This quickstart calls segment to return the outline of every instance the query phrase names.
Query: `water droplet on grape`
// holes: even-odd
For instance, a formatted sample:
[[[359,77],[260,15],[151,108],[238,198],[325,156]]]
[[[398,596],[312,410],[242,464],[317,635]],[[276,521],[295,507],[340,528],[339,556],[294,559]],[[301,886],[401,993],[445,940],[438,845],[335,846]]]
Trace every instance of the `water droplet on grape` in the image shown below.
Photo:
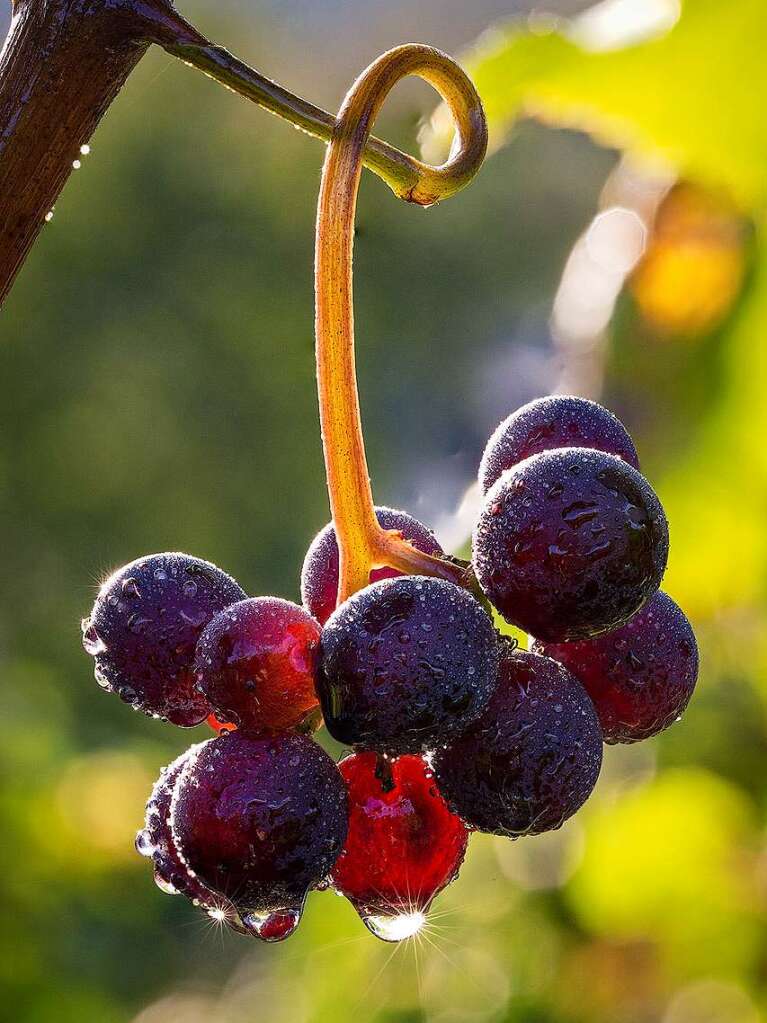
[[[382,915],[362,915],[363,922],[370,932],[379,939],[388,942],[398,942],[414,936],[422,929],[426,922],[426,915],[419,911],[403,913],[392,916]]]
[[[83,646],[87,653],[94,657],[105,652],[107,648],[105,644],[94,626],[90,623],[88,619],[84,619],[82,624],[83,632]]]
[[[135,846],[137,852],[142,856],[150,858],[155,850],[155,846],[144,828],[136,833]]]
[[[154,880],[157,887],[166,894],[173,895],[179,894],[179,890],[167,880],[155,869],[154,876]]]
[[[294,933],[300,922],[302,910],[298,909],[286,909],[268,913],[260,913],[254,912],[243,915],[242,921],[247,932],[263,941],[270,942],[276,942],[284,940]]]

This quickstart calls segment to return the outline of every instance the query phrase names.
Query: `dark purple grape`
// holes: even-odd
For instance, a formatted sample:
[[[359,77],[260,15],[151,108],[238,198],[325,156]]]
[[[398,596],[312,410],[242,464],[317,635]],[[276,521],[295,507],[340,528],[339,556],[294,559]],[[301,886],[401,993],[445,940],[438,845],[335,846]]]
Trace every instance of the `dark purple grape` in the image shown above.
[[[173,795],[171,816],[174,841],[184,863],[204,884],[226,896],[237,908],[247,926],[269,941],[284,937],[293,930],[308,891],[328,875],[342,849],[347,830],[347,799],[343,779],[331,758],[312,739],[293,733],[258,737],[238,730],[204,743],[185,766]]]
[[[609,411],[593,401],[570,395],[555,395],[534,400],[514,412],[499,425],[487,443],[480,466],[479,479],[483,493],[487,492],[504,472],[530,456],[549,450],[567,447],[592,448],[620,457],[635,468],[639,468],[638,456],[631,438],[622,423]]]
[[[498,660],[498,641],[490,618],[475,598],[461,588],[440,579],[413,576],[375,582],[351,597],[334,612],[322,632],[318,691],[327,728],[337,740],[353,747],[393,753],[415,753],[430,749],[454,736],[479,716],[495,686]]]
[[[89,618],[83,621],[83,646],[95,659],[95,677],[103,688],[117,694],[136,709],[186,727],[199,723],[212,712],[208,701],[196,688],[192,669],[197,641],[203,629],[215,614],[247,595],[234,580],[211,563],[180,553],[163,553],[143,557],[116,571],[102,585]]]
[[[319,709],[315,686],[320,634],[320,624],[298,605],[276,597],[258,597],[239,602],[221,612],[207,625],[198,641],[194,669],[198,685],[215,710],[218,719],[251,731],[282,731],[319,722]]]
[[[314,538],[305,556],[301,576],[301,592],[303,604],[320,623],[324,624],[336,608],[339,570],[339,554],[335,530],[331,521]],[[378,506],[375,510],[379,524],[385,529],[399,530],[405,540],[424,553],[441,556],[443,551],[433,534],[427,527],[405,512]],[[403,573],[388,567],[372,569],[369,578],[370,583],[384,579],[400,577]]]
[[[564,448],[532,456],[503,475],[488,492],[473,537],[474,568],[484,593],[506,620],[538,638],[553,641],[587,638],[619,627],[647,601],[660,585],[668,557],[668,528],[663,510],[651,486],[637,470],[615,456],[584,448]]]
[[[435,753],[432,763],[439,786],[451,809],[473,829],[513,838],[556,829],[586,801],[598,779],[602,758],[602,735],[593,705],[581,684],[558,662],[529,652],[513,651],[502,656],[497,689],[483,715],[464,735]]]
[[[687,706],[696,684],[698,669],[698,654],[696,640],[690,623],[674,601],[664,593],[658,592],[621,628],[593,639],[561,644],[535,642],[534,649],[561,662],[583,683],[590,695],[599,717],[605,741],[609,743],[631,743],[655,735],[677,720]]]
[[[172,795],[180,775],[189,758],[199,750],[202,744],[198,744],[187,750],[162,771],[153,788],[146,806],[144,827],[136,835],[136,849],[143,856],[151,858],[153,862],[155,883],[167,894],[182,894],[237,929],[241,926],[235,909],[224,896],[208,888],[196,877],[191,874],[180,858],[171,834],[170,819]]]

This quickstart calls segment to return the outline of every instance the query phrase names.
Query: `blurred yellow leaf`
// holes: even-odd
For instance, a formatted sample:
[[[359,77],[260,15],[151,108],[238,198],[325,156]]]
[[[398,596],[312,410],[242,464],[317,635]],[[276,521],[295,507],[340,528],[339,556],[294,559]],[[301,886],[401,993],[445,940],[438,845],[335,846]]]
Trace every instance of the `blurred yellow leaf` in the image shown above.
[[[674,187],[662,202],[656,216],[651,242],[629,282],[635,300],[646,322],[657,335],[663,337],[680,336],[698,338],[714,329],[730,311],[741,289],[747,264],[746,240],[748,223],[723,196],[684,181]]]

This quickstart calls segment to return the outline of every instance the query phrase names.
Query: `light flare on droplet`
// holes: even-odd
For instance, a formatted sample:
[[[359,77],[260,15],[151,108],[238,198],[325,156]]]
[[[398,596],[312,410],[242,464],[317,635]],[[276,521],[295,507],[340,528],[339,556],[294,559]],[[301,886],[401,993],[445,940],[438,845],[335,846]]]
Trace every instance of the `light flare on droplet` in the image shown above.
[[[427,922],[426,915],[418,910],[393,916],[383,915],[372,915],[363,918],[365,925],[375,936],[384,941],[391,942],[397,942],[411,938],[420,932]]]

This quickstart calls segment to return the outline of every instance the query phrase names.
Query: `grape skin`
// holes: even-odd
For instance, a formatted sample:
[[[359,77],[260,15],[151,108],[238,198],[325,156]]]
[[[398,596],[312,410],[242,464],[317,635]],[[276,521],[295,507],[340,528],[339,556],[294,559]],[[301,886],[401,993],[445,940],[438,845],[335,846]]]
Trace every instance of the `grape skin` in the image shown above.
[[[318,533],[312,542],[305,557],[301,574],[301,595],[304,606],[323,626],[336,607],[339,571],[339,553],[334,526],[331,521]],[[405,539],[422,552],[440,557],[444,552],[432,533],[427,527],[405,512],[385,507],[376,507],[375,511],[379,524],[386,529],[400,531]],[[371,569],[369,577],[371,583],[383,579],[400,577],[403,573],[389,567]]]
[[[195,687],[192,670],[196,643],[203,629],[215,614],[247,596],[237,583],[213,564],[182,553],[163,553],[143,557],[124,566],[107,579],[100,590],[89,618],[83,622],[83,642],[86,649],[95,659],[95,675],[102,687],[117,694],[127,703],[149,715],[166,719],[179,726],[190,727],[204,720],[212,712],[208,702]]]
[[[668,527],[660,502],[648,482],[637,470],[615,456],[584,448],[563,448],[534,455],[504,474],[488,492],[473,535],[473,561],[478,581],[489,600],[508,621],[540,639],[559,641],[587,638],[619,627],[648,600],[660,585],[668,557]]]
[[[218,719],[252,731],[271,730],[288,730],[301,726],[318,708],[315,686],[320,634],[320,624],[298,605],[276,597],[258,597],[235,603],[214,617],[204,630],[197,644],[194,668],[197,685],[215,710]]]
[[[293,733],[259,737],[238,730],[207,741],[185,765],[172,797],[171,814],[173,839],[182,861],[204,884],[228,897],[242,914],[300,909],[309,890],[326,877],[336,860],[346,838],[348,813],[346,791],[337,766],[325,752],[309,738]]]
[[[505,471],[532,455],[548,450],[566,447],[581,447],[595,449],[618,456],[638,470],[639,460],[632,440],[622,423],[609,411],[597,403],[584,398],[568,395],[555,395],[534,400],[514,412],[497,427],[487,444],[480,464],[479,479],[482,492],[486,493]]]
[[[498,688],[481,718],[462,736],[434,754],[433,765],[438,784],[451,809],[471,827],[481,831],[512,838],[542,833],[560,827],[586,800],[595,786],[602,762],[602,735],[595,709],[581,684],[558,662],[533,653],[515,650],[501,659]]]
[[[430,749],[456,735],[478,717],[494,689],[498,662],[498,644],[491,620],[479,603],[466,591],[441,579],[413,576],[375,582],[352,596],[330,617],[322,633],[318,691],[327,728],[337,741],[356,747],[391,753],[417,753]]]
[[[606,743],[632,743],[656,735],[677,720],[688,704],[696,683],[698,671],[698,650],[692,627],[680,608],[665,593],[657,592],[648,603],[621,628],[591,640],[559,644],[534,641],[533,649],[561,662],[583,683],[590,695],[598,713]]]

